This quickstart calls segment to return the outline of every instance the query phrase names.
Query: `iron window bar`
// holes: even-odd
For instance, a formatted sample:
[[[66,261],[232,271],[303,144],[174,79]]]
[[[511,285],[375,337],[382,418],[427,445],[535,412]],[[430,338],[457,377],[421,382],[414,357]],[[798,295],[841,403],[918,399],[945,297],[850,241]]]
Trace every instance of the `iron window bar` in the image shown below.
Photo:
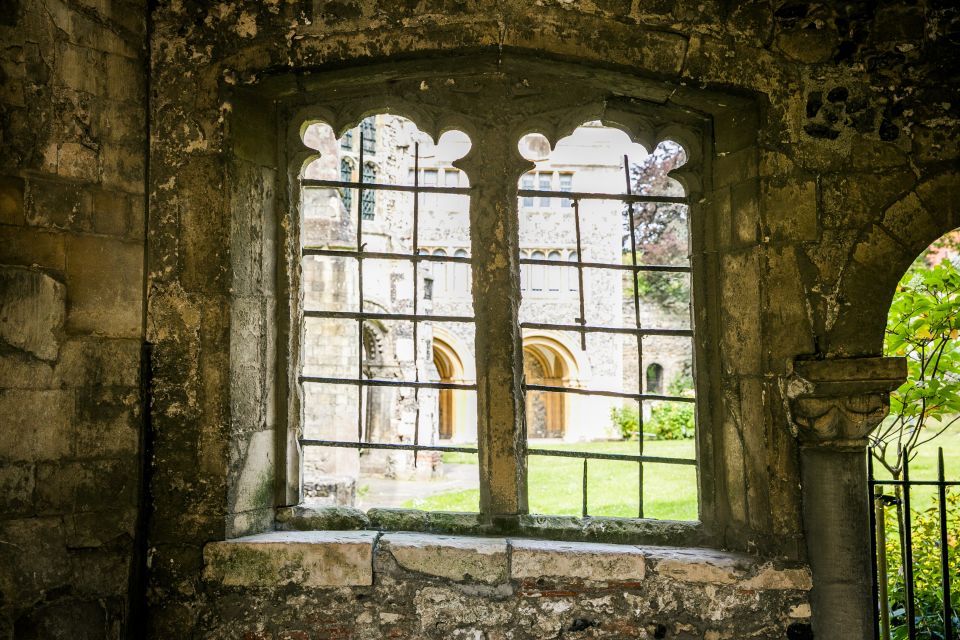
[[[951,600],[951,584],[954,578],[950,571],[950,553],[947,502],[947,487],[960,486],[960,481],[946,481],[943,448],[938,447],[937,480],[911,480],[909,454],[903,457],[902,480],[875,478],[872,451],[867,451],[868,479],[868,498],[870,507],[872,578],[873,596],[878,609],[873,621],[874,637],[878,639],[889,636],[891,618],[882,619],[889,611],[889,597],[884,582],[888,575],[880,575],[879,548],[886,540],[878,539],[880,534],[887,536],[883,521],[879,525],[876,516],[888,506],[900,503],[904,518],[902,534],[903,547],[902,568],[905,591],[904,614],[907,625],[907,637],[911,640],[918,638],[913,559],[911,496],[910,488],[916,486],[933,486],[937,488],[936,507],[939,525],[935,534],[938,538],[940,573],[941,612],[944,625],[942,639],[955,640],[956,636],[953,621],[955,614]],[[883,486],[894,486],[903,488],[902,499],[898,500],[893,496],[883,495]],[[884,573],[888,569],[884,563]]]
[[[521,386],[526,390],[559,393],[569,393],[581,395],[591,395],[639,400],[656,401],[664,401],[686,403],[695,403],[697,398],[688,396],[673,396],[660,394],[638,393],[561,386],[525,383]]]
[[[693,329],[663,329],[659,328],[637,329],[626,327],[599,326],[589,325],[552,323],[520,322],[521,328],[532,329],[564,331],[587,333],[599,333],[671,337],[693,337]]]
[[[689,273],[692,271],[690,267],[681,265],[668,265],[618,264],[593,262],[578,260],[557,260],[533,258],[520,258],[520,264],[567,267],[572,266],[580,266],[584,268],[613,270],[632,271],[667,272],[671,273]]]
[[[356,386],[396,387],[409,388],[420,388],[444,390],[476,390],[478,386],[474,383],[454,383],[427,381],[415,381],[395,379],[361,378],[360,379],[323,376],[299,376],[299,381],[303,383],[330,384],[336,384]]]
[[[436,315],[429,314],[411,313],[365,312],[334,311],[320,310],[304,310],[301,314],[305,317],[333,319],[376,320],[399,321],[410,321],[416,323],[428,321],[439,322],[464,323],[474,323],[474,318],[470,316]]]
[[[478,449],[474,447],[468,447],[441,445],[407,444],[395,443],[378,443],[346,441],[300,438],[299,443],[303,446],[314,446],[359,449],[397,450],[404,451],[433,451],[445,453],[478,453]]]
[[[363,251],[363,259],[398,260],[412,262],[450,262],[471,264],[473,260],[469,257],[445,256],[437,256],[425,253],[411,254],[392,252],[381,252]],[[303,247],[302,256],[322,256],[351,258],[355,259],[359,256],[355,250],[347,249],[332,249],[316,247]]]

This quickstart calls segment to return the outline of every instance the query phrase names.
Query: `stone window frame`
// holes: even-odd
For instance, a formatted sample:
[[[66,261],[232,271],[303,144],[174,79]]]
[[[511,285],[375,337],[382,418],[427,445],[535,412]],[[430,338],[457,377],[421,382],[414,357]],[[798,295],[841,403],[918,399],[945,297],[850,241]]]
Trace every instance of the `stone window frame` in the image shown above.
[[[443,60],[412,60],[386,65],[374,64],[301,75],[283,74],[262,81],[255,89],[236,91],[235,119],[259,125],[272,121],[278,134],[273,161],[278,170],[274,204],[281,213],[300,200],[296,181],[305,162],[316,153],[302,147],[301,128],[311,117],[329,123],[340,132],[371,114],[387,112],[405,116],[436,137],[445,129],[458,128],[477,140],[477,131],[456,107],[477,100],[482,82],[492,77],[576,79],[576,92],[592,92],[596,98],[583,103],[553,96],[555,108],[528,115],[522,133],[540,132],[555,142],[583,122],[596,119],[630,130],[632,138],[650,148],[666,137],[682,142],[691,159],[676,176],[691,197],[694,274],[696,348],[698,393],[705,401],[698,406],[698,447],[700,496],[700,522],[684,523],[595,517],[587,519],[488,512],[480,518],[472,514],[436,514],[383,509],[350,519],[350,527],[484,533],[511,532],[543,537],[638,543],[723,546],[795,556],[793,539],[778,540],[752,532],[749,522],[731,520],[731,504],[747,500],[746,493],[725,493],[736,455],[727,439],[718,439],[722,417],[720,330],[721,302],[716,285],[722,272],[716,249],[729,247],[730,202],[714,195],[714,186],[727,187],[734,172],[724,160],[728,155],[747,160],[731,182],[744,183],[756,192],[760,101],[756,99],[691,88],[630,73],[562,61],[529,58],[521,54],[468,53]],[[288,527],[340,527],[345,523],[300,508],[299,395],[294,382],[299,358],[295,300],[286,293],[299,290],[299,273],[288,268],[299,251],[298,229],[285,213],[277,217],[276,352],[267,354],[273,358],[276,456],[242,465],[245,473],[254,473],[257,465],[275,474],[277,525]],[[515,84],[516,94],[550,93],[548,84],[533,81],[529,87]],[[245,141],[241,150],[266,165],[268,157]],[[519,176],[531,167],[518,156],[510,159]],[[459,166],[470,174],[478,159],[469,156]],[[431,91],[411,91],[417,84]],[[436,99],[441,91],[449,91],[443,100]]]

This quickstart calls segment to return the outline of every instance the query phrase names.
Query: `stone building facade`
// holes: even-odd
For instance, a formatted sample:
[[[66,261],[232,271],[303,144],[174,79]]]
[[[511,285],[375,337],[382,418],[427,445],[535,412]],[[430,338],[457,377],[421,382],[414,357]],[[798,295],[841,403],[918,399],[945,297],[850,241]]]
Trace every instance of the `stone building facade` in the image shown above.
[[[896,283],[912,260],[935,239],[958,226],[958,11],[951,3],[676,2],[418,2],[178,2],[13,0],[0,4],[0,525],[0,638],[187,638],[480,637],[867,638],[871,627],[863,446],[903,372],[881,354],[885,314]],[[701,462],[705,484],[703,524],[691,529],[645,522],[640,533],[597,519],[554,526],[522,517],[515,531],[435,514],[310,514],[289,482],[299,461],[284,430],[292,385],[276,358],[289,352],[287,319],[276,308],[288,300],[289,169],[301,152],[278,122],[309,98],[335,127],[402,102],[425,128],[463,127],[475,143],[492,142],[428,103],[441,92],[449,109],[475,106],[489,131],[505,130],[514,107],[562,87],[564,114],[578,109],[580,92],[600,82],[606,88],[606,118],[647,108],[653,143],[671,127],[649,113],[667,112],[673,124],[709,124],[696,175],[684,178],[698,197],[693,224],[703,262],[693,321],[711,329],[709,359],[698,361],[711,398]],[[628,574],[597,581],[609,553],[633,557]],[[441,551],[465,547],[459,569],[431,562]],[[396,529],[446,532],[419,540],[392,540]],[[563,136],[554,111],[538,123],[552,141]],[[493,147],[486,158],[513,167],[512,149]],[[346,95],[365,87],[368,101],[346,107]],[[834,414],[833,431],[818,430],[817,416]],[[587,558],[599,570],[572,569],[570,561]],[[476,204],[494,212],[501,201],[483,196]],[[475,185],[485,168],[468,157]],[[298,534],[280,531],[294,527],[324,530]],[[488,546],[466,540],[485,532]]]

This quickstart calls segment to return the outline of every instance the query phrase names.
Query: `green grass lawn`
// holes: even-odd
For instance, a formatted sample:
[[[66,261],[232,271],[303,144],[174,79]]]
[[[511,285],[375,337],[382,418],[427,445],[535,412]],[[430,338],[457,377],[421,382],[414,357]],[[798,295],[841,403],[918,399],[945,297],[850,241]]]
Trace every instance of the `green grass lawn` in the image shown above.
[[[581,515],[583,461],[578,459],[530,455],[528,461],[529,505],[531,513],[555,515]],[[644,463],[644,517],[678,520],[697,520],[697,493],[695,468],[691,466]],[[591,460],[588,464],[588,514],[595,516],[638,517],[638,463],[600,460]],[[471,489],[410,501],[403,506],[428,510],[478,512],[479,490]],[[609,453],[637,454],[638,442],[606,442],[536,445],[537,448]],[[644,454],[653,456],[694,458],[694,440],[674,441],[645,441]],[[444,453],[444,462],[450,464],[476,464],[476,456],[472,454]]]
[[[916,456],[909,464],[911,480],[937,480],[937,467],[938,447],[942,447],[944,451],[944,458],[945,476],[948,481],[960,481],[960,423],[953,425],[937,438],[919,448]],[[920,486],[911,489],[911,509],[920,511],[932,506],[937,492],[936,487],[928,486]],[[875,478],[890,478],[891,476],[883,466],[874,461]],[[892,487],[884,487],[885,493],[893,493]]]
[[[576,459],[540,456],[529,456],[529,512],[553,515],[580,515],[582,494],[582,461]],[[662,519],[697,520],[697,495],[695,470],[691,466],[648,464],[644,465],[644,495],[645,517]],[[636,517],[638,512],[638,476],[636,463],[591,460],[588,465],[588,514],[595,516]],[[937,447],[944,447],[946,473],[949,480],[960,480],[960,423],[920,449],[911,465],[911,479],[936,479]],[[478,512],[479,490],[470,489],[409,501],[403,506],[427,510],[469,512]],[[535,445],[539,448],[575,450],[594,452],[632,454],[637,452],[638,443],[634,441],[605,442]],[[692,458],[694,454],[694,440],[645,441],[644,453],[653,456]],[[936,494],[934,487],[916,487],[912,491],[913,508],[919,511],[930,507]],[[476,454],[447,453],[442,457],[446,464],[477,464]],[[877,478],[890,477],[880,465],[875,465]]]

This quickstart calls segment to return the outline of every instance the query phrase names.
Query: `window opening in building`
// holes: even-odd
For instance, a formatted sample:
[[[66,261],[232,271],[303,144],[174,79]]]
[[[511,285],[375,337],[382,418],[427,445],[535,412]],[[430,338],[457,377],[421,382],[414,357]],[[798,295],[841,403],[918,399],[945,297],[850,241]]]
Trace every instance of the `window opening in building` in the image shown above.
[[[557,515],[596,515],[696,520],[698,505],[694,434],[693,333],[690,318],[690,274],[687,215],[682,188],[666,174],[686,161],[681,146],[667,141],[649,152],[619,130],[591,121],[557,143],[552,152],[526,154],[537,166],[520,179],[518,199],[520,220],[521,270],[529,269],[529,288],[523,288],[520,314],[523,343],[528,451],[528,496],[530,512]],[[650,361],[661,367],[658,385],[650,387]],[[651,493],[645,478],[672,491]],[[535,147],[532,141],[520,140],[521,154]],[[548,243],[558,249],[540,249]]]
[[[346,159],[342,159],[340,166],[340,180],[345,183],[351,182],[353,173],[351,163]],[[350,211],[352,204],[352,190],[347,188],[341,188],[341,196],[343,205],[346,210]]]
[[[377,149],[377,130],[375,117],[370,117],[363,120],[361,124],[362,146],[365,153],[376,153]]]
[[[340,147],[345,150],[352,151],[353,149],[353,131],[348,129],[340,139]]]
[[[469,280],[471,267],[469,219],[423,206],[427,195],[441,195],[447,208],[469,211],[469,187],[437,187],[437,174],[469,151],[469,137],[457,131],[446,132],[436,143],[404,117],[377,115],[376,146],[367,141],[374,118],[363,120],[357,152],[347,154],[362,169],[359,176],[343,170],[347,145],[323,122],[307,126],[303,141],[320,153],[305,169],[301,180],[302,308],[301,390],[304,500],[310,505],[336,504],[360,507],[420,507],[419,501],[460,489],[476,491],[479,484],[476,456],[476,386],[473,364],[474,317],[471,298],[454,299],[445,293],[448,272]],[[444,505],[446,510],[477,511],[476,496]],[[420,180],[425,163],[435,176],[430,187]],[[356,191],[360,212],[345,206]]]
[[[377,201],[376,194],[376,190],[370,188],[363,190],[361,200],[361,215],[364,220],[372,220],[375,218]],[[372,184],[377,182],[377,168],[371,163],[363,163],[363,181],[367,184]]]
[[[531,513],[697,519],[692,338],[687,210],[682,189],[666,174],[684,162],[683,149],[667,141],[649,153],[618,130],[588,122],[555,146],[523,138],[518,146],[534,150],[532,170],[519,177],[520,314],[529,507]],[[324,171],[324,154],[304,172],[302,197],[304,250],[303,293],[304,486],[308,499],[334,495],[340,504],[476,511],[479,505],[472,271],[468,176],[451,165],[470,149],[466,135],[450,131],[435,145],[403,117],[377,115],[378,152],[368,155],[362,126],[352,166],[363,167],[355,181]],[[323,194],[333,186],[340,199],[356,190],[359,203],[377,193],[374,219],[362,208],[337,215],[322,211]],[[662,367],[659,386],[645,385],[653,362]],[[661,490],[652,495],[644,479],[656,475]]]
[[[652,363],[647,367],[646,374],[646,384],[647,392],[651,394],[661,394],[663,391],[663,367],[657,363]]]

